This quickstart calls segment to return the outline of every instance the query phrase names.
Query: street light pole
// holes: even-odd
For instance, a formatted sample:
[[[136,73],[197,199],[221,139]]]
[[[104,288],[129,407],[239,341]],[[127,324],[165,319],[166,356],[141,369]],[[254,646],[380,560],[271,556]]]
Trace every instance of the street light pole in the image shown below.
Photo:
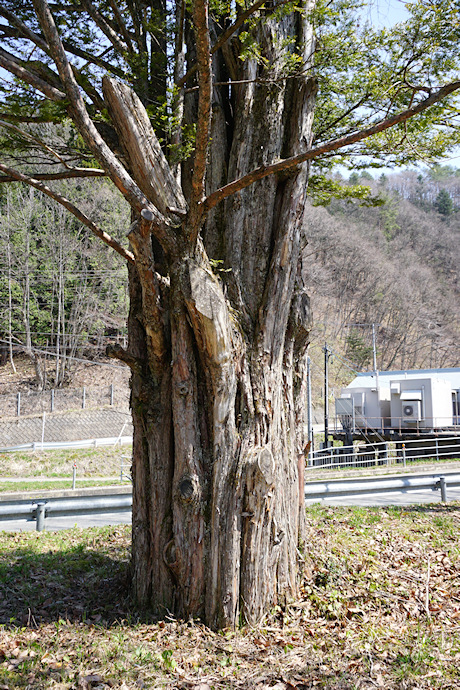
[[[326,342],[323,349],[325,357],[324,360],[324,434],[325,432],[324,449],[329,447],[328,435],[329,435],[328,425],[329,411],[329,403],[328,399],[329,395],[328,390],[328,364],[331,353]]]

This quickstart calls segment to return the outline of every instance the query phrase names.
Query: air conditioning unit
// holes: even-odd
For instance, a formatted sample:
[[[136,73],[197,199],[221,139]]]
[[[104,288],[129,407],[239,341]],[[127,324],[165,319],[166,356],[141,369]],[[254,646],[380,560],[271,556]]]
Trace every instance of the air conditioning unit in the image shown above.
[[[421,400],[415,401],[402,401],[402,418],[403,422],[416,422],[421,421],[422,417],[421,412]]]

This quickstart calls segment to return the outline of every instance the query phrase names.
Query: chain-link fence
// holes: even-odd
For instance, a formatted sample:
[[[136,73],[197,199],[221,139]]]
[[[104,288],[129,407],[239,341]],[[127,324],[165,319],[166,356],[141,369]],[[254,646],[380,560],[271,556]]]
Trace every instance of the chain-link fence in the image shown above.
[[[0,450],[10,450],[28,447],[35,448],[55,447],[59,444],[64,445],[75,444],[82,441],[97,444],[97,442],[114,443],[125,441],[132,437],[133,430],[130,412],[109,408],[102,409],[81,410],[47,413],[25,416],[5,418],[0,420]]]
[[[51,413],[70,410],[87,409],[94,409],[109,406],[128,411],[129,401],[129,394],[127,389],[111,384],[105,386],[95,387],[67,388],[47,390],[38,392],[34,391],[20,392],[12,394],[0,395],[0,417],[17,417],[42,413]]]

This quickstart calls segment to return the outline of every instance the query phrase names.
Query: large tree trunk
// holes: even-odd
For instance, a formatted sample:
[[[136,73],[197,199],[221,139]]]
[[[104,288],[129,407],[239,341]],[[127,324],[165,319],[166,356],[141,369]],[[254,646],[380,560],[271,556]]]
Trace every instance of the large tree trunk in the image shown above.
[[[147,212],[135,220],[129,236],[136,261],[130,270],[131,300],[129,351],[121,356],[131,365],[134,432],[133,463],[133,582],[137,599],[160,612],[170,611],[182,616],[199,616],[213,627],[234,625],[240,620],[256,623],[279,596],[294,596],[297,587],[299,547],[303,537],[303,450],[306,444],[304,368],[310,318],[309,301],[302,284],[301,267],[307,168],[301,166],[287,177],[270,177],[236,194],[211,212],[195,247],[179,242],[172,252],[149,239],[151,218]],[[214,56],[214,73],[249,82],[232,88],[231,109],[226,103],[224,88],[215,89],[207,188],[208,193],[264,163],[295,154],[310,143],[315,84],[303,78],[277,80],[283,69],[279,46],[284,39],[294,38],[303,45],[305,62],[312,51],[312,38],[298,14],[260,24],[257,39],[271,62],[269,70],[252,62],[240,63],[232,57],[232,46]],[[105,90],[138,183],[161,212],[176,207],[179,219],[186,203],[140,112],[139,103],[130,103],[123,88],[106,79]],[[183,165],[182,186],[185,198],[191,193],[191,169]],[[193,92],[185,100],[185,111],[192,120],[196,105]],[[154,172],[143,173],[144,159],[153,161]],[[137,117],[136,132],[125,110]]]

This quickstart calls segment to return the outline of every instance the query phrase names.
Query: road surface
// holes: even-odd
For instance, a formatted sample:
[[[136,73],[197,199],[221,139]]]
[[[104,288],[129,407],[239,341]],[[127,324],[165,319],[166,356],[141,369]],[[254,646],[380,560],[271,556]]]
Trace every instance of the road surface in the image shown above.
[[[346,497],[334,497],[318,499],[306,499],[305,503],[307,506],[315,504],[334,506],[363,506],[372,507],[393,505],[400,506],[419,504],[434,503],[440,502],[441,498],[439,490],[431,490],[415,491],[408,491],[365,494]],[[460,488],[448,488],[447,493],[448,501],[460,501]]]
[[[125,524],[131,524],[132,515],[131,510],[108,513],[102,513],[90,515],[82,515],[54,517],[48,517],[45,521],[45,531],[55,531],[69,529],[76,527],[82,528],[91,527],[98,527],[110,525]],[[15,531],[19,532],[32,531],[36,531],[36,524],[35,520],[23,520],[8,520],[0,521],[0,531]]]

